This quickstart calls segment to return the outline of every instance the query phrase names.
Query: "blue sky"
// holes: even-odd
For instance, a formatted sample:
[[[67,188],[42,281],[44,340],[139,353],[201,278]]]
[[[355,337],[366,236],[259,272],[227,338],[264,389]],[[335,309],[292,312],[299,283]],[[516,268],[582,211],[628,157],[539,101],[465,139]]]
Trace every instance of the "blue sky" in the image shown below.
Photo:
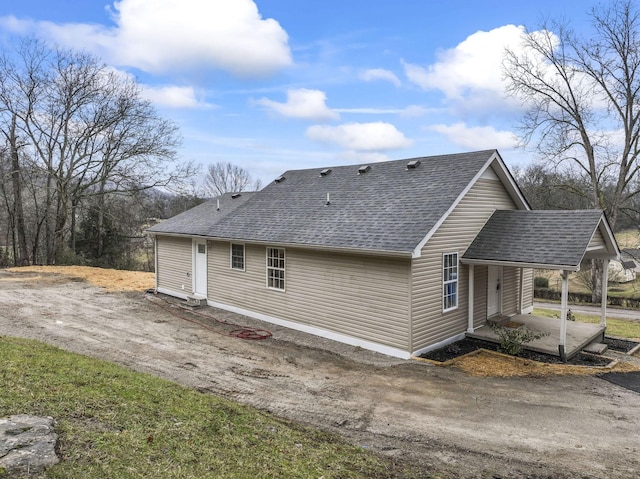
[[[525,163],[533,158],[535,153],[517,149],[514,134],[523,107],[517,101],[505,97],[499,62],[505,46],[518,49],[518,36],[524,26],[534,31],[543,18],[569,18],[576,29],[585,28],[592,2],[539,0],[535,2],[428,0],[371,1],[353,0],[122,0],[110,3],[103,0],[22,0],[18,2],[0,2],[0,40],[6,42],[15,36],[34,35],[62,46],[88,50],[116,68],[134,76],[164,117],[179,123],[184,140],[179,152],[181,158],[203,164],[226,160],[243,167],[266,183],[287,169],[353,164],[498,147],[509,167]]]

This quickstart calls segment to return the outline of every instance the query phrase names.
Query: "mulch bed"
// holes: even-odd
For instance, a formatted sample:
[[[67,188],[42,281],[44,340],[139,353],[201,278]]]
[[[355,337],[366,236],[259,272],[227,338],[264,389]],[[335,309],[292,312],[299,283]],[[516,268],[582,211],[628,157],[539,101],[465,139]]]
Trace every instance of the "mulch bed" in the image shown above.
[[[605,337],[603,343],[607,345],[610,350],[627,353],[640,344],[639,342],[619,338]]]
[[[474,351],[481,348],[496,351],[498,350],[499,344],[472,338],[466,338],[439,349],[425,353],[419,357],[440,362],[444,362]],[[611,359],[590,354],[580,353],[564,363],[559,357],[525,350],[518,356],[522,358],[550,364],[564,364],[588,366],[607,366],[611,361]]]

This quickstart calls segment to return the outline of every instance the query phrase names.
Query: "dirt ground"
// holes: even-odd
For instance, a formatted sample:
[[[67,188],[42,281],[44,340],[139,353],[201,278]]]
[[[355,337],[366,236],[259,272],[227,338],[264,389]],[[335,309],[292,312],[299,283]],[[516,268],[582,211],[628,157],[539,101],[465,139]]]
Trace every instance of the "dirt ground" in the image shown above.
[[[459,370],[417,361],[402,361],[211,308],[199,310],[238,325],[268,329],[274,336],[262,341],[249,341],[227,336],[232,327],[211,321],[206,328],[194,322],[191,313],[140,292],[115,292],[50,272],[0,270],[0,334],[38,339],[68,350],[112,361],[295,420],[341,434],[350,442],[394,458],[416,462],[427,471],[439,471],[446,477],[469,478],[499,477],[558,478],[630,478],[640,476],[640,395],[591,375],[532,377],[476,377]]]

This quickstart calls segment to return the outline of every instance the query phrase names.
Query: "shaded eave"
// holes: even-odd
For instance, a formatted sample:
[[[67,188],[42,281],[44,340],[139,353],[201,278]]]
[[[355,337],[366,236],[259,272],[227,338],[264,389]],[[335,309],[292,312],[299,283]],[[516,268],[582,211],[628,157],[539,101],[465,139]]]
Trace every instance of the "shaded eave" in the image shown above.
[[[412,253],[412,258],[419,258],[421,255],[421,250],[463,199],[468,192],[492,165],[497,166],[494,170],[497,175],[510,196],[519,209],[526,210],[531,210],[530,206],[505,164],[497,150],[496,149],[483,166],[451,205],[444,214],[414,249]]]

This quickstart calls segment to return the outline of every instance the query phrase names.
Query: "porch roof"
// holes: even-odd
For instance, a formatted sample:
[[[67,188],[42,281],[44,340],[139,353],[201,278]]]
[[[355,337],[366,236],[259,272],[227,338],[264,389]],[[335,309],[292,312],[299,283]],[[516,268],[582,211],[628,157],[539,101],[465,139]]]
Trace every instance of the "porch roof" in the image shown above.
[[[603,212],[599,210],[496,210],[462,256],[462,262],[470,264],[498,264],[547,269],[578,271],[582,260],[592,258],[614,259],[619,256],[619,249]]]

